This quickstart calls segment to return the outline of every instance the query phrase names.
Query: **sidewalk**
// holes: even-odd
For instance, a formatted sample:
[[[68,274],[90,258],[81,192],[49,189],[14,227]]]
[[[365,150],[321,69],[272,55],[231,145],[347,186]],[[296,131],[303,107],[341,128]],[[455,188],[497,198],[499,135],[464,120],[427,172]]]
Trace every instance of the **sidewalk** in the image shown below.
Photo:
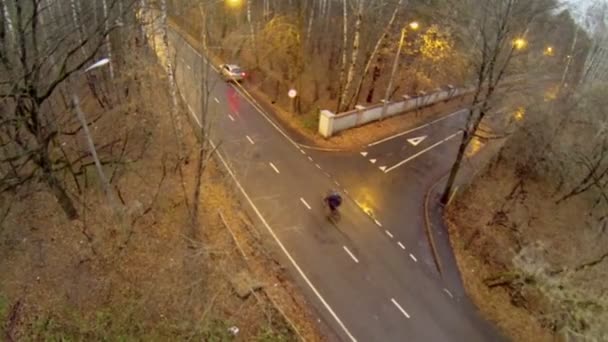
[[[439,202],[446,184],[447,178],[449,174],[445,174],[430,187],[426,195],[424,205],[426,229],[428,237],[438,270],[448,289],[457,298],[467,297],[462,281],[459,269],[452,247],[450,240],[449,231],[444,219],[444,206]],[[454,196],[474,180],[478,174],[484,170],[487,165],[498,152],[504,143],[504,139],[497,140],[487,140],[486,144],[480,149],[470,158],[465,157],[461,168],[457,176],[454,188],[453,187]]]

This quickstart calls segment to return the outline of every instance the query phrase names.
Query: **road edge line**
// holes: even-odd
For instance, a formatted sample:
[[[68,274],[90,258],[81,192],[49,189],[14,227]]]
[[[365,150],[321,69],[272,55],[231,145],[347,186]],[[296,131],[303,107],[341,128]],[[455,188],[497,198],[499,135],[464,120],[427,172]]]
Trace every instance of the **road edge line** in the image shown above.
[[[436,268],[440,276],[443,277],[443,266],[440,259],[431,225],[430,221],[429,206],[429,202],[431,193],[435,190],[436,186],[440,184],[450,173],[446,173],[446,174],[440,177],[427,191],[425,197],[424,204],[425,224],[425,228],[427,239],[429,242],[435,263]]]

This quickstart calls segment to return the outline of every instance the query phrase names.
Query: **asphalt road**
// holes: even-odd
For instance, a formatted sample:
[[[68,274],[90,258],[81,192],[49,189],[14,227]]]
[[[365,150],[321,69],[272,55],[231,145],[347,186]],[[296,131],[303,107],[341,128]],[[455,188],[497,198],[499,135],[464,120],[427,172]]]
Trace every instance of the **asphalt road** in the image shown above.
[[[418,158],[386,173],[376,167],[380,159],[393,167],[403,155],[387,155],[382,144],[370,148],[368,156],[378,153],[378,161],[373,165],[361,155],[326,155],[303,149],[282,132],[240,87],[222,81],[212,72],[213,83],[210,119],[213,123],[212,140],[218,148],[219,158],[233,178],[259,228],[265,232],[269,248],[275,248],[322,320],[331,328],[330,338],[346,341],[494,341],[500,338],[491,326],[482,320],[468,303],[460,300],[445,288],[440,280],[423,261],[429,256],[420,254],[421,225],[403,216],[403,205],[414,212],[414,207],[423,204],[411,202],[423,191],[424,183],[411,191],[417,196],[403,197],[403,203],[384,200],[386,186],[403,187],[398,174],[424,159]],[[200,85],[203,59],[178,35],[171,32],[170,43],[176,51],[176,77],[181,95],[189,107],[195,122],[200,122]],[[354,200],[347,199],[341,208],[342,220],[335,226],[325,218],[321,199],[326,190],[336,187],[352,188],[353,198],[364,188],[375,196],[371,202],[378,215],[386,224],[379,224],[369,217]],[[417,177],[425,177],[424,166],[433,163],[428,160],[410,172]],[[411,186],[417,181],[413,178],[404,184]],[[423,146],[434,140],[429,137]]]

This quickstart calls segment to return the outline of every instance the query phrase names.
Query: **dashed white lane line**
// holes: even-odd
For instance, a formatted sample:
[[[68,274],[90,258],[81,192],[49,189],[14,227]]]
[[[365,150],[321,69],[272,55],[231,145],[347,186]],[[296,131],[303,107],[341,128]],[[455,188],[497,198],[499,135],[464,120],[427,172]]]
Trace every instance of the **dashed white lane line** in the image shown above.
[[[382,224],[376,219],[374,219],[374,221],[376,224],[377,225],[380,227],[382,227]]]
[[[300,267],[271,227],[242,186],[220,152],[218,151],[216,154],[241,192],[260,220],[277,244],[306,283],[340,327],[352,342],[357,342],[357,340],[345,325],[325,299]],[[200,121],[190,107],[190,112],[191,114],[197,122],[198,126],[201,127]],[[216,148],[216,145],[211,141],[212,148]],[[198,56],[201,57],[197,51],[193,49]]]
[[[404,245],[399,241],[398,244],[401,249],[405,250],[406,249]]]
[[[321,166],[319,164],[315,164],[315,166],[319,169],[321,169]]]
[[[451,139],[460,134],[462,134],[462,131],[459,131],[438,142],[430,146],[411,156],[405,159],[385,170],[384,169],[385,174],[404,164],[431,150],[432,149],[446,142]]]
[[[312,162],[313,160],[311,156],[308,156],[308,160]]]
[[[229,116],[230,120],[234,122],[235,120],[233,116],[229,114],[228,113],[228,118]]]
[[[278,174],[280,174],[280,173],[277,167],[271,162],[269,162],[269,164],[274,171]]]
[[[308,210],[311,210],[311,208],[309,204],[302,198],[300,198],[300,201],[306,206]]]
[[[410,253],[409,255],[411,259],[415,262],[417,262],[417,258],[412,254]]]
[[[187,63],[186,66],[188,69],[189,70],[191,70],[191,68]]]
[[[343,248],[346,252],[355,262],[355,263],[359,263],[358,259],[357,259],[351,251],[345,246],[343,246]]]
[[[252,145],[256,143],[252,140],[252,138],[247,135],[246,137],[247,139]]]
[[[385,233],[391,238],[393,238],[394,237],[392,233],[390,231],[386,230],[385,229]]]
[[[306,155],[306,153],[303,149],[299,149],[302,154]]]
[[[216,97],[214,99],[216,103],[220,103],[219,99]]]
[[[451,292],[448,290],[444,288],[443,291],[447,293],[451,298],[454,298]]]
[[[409,319],[410,317],[410,316],[401,306],[394,298],[391,298],[391,302],[398,308],[405,317]]]

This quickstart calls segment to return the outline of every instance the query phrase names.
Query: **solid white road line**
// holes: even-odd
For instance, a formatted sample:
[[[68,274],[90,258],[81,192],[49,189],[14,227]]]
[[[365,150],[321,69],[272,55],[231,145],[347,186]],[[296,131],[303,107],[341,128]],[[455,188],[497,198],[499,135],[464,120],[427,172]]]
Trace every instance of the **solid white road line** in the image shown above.
[[[255,144],[253,140],[247,135],[246,137],[247,139],[252,145]]]
[[[411,129],[380,140],[369,144],[366,146],[371,147],[393,139],[407,134],[415,131],[429,126],[440,121],[444,120],[457,114],[461,113],[466,110],[460,110],[455,112],[425,124]]]
[[[436,147],[446,142],[451,139],[460,134],[462,134],[462,131],[458,131],[458,132],[453,134],[442,140],[430,146],[400,162],[385,170],[384,172],[387,173],[404,164],[431,150]]]
[[[410,316],[401,306],[394,298],[391,298],[391,302],[398,308],[405,317],[409,319],[410,317]]]
[[[398,243],[399,247],[403,249],[404,250],[405,250],[405,246],[399,241]]]
[[[385,229],[385,233],[391,238],[393,238],[393,235],[390,231],[386,230]]]
[[[277,168],[272,162],[269,162],[269,164],[277,174],[280,174],[279,170]]]
[[[309,204],[302,198],[300,198],[300,201],[306,206],[308,210],[311,210],[311,208]]]
[[[228,118],[229,116],[230,120],[234,122],[235,120],[233,116],[229,114],[228,113]]]
[[[345,246],[343,246],[344,249],[347,253],[355,262],[355,263],[359,263],[358,259],[354,256],[352,252]]]
[[[417,262],[417,258],[412,254],[410,253],[409,255],[411,259],[415,262]]]

